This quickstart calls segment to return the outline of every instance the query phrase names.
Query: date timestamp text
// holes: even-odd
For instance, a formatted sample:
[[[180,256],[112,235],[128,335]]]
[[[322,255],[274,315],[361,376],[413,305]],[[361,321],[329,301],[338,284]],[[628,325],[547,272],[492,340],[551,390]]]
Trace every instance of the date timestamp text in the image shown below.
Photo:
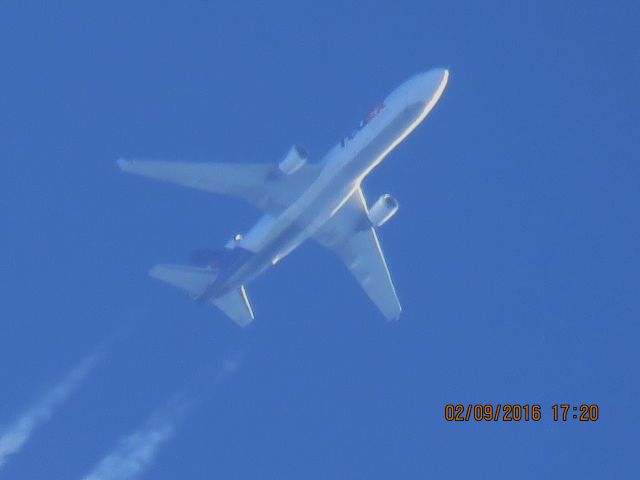
[[[444,410],[444,419],[449,422],[467,422],[471,421],[480,422],[538,422],[542,420],[544,415],[543,408],[540,404],[446,404]],[[552,405],[549,412],[551,419],[556,422],[578,421],[583,422],[594,422],[600,419],[600,407],[596,404],[580,404],[574,405],[565,403]]]

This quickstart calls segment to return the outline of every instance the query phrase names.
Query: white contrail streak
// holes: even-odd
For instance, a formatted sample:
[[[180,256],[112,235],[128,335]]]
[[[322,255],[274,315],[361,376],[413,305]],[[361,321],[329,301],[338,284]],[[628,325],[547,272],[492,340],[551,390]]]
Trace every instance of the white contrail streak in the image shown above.
[[[120,480],[136,478],[144,472],[153,461],[160,447],[172,437],[178,424],[188,411],[191,403],[176,395],[160,410],[153,414],[142,428],[122,438],[112,452],[105,456],[83,480]]]
[[[10,457],[20,452],[37,428],[48,421],[59,408],[91,372],[97,362],[99,355],[94,353],[83,360],[74,368],[58,383],[46,393],[28,409],[12,424],[0,430],[0,471],[6,464]]]
[[[100,460],[90,473],[83,478],[83,480],[132,480],[138,478],[149,468],[156,456],[161,446],[172,438],[175,433],[176,429],[195,403],[193,398],[188,398],[185,394],[177,393],[160,409],[153,413],[144,425],[139,429],[122,438],[113,450]],[[217,369],[213,376],[214,383],[219,384],[235,373],[239,367],[243,357],[243,353],[237,353],[226,358]]]

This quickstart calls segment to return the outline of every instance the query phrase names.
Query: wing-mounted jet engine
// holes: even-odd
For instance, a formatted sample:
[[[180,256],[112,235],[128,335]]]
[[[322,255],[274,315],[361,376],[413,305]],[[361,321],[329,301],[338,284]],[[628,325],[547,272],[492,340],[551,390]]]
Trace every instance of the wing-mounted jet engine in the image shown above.
[[[388,194],[384,194],[377,200],[369,210],[368,215],[370,221],[374,226],[379,227],[383,225],[392,217],[396,214],[399,208],[399,204],[395,198]]]
[[[279,170],[286,175],[292,175],[306,164],[308,157],[307,153],[304,148],[298,145],[294,145],[289,151],[285,157],[278,165]]]

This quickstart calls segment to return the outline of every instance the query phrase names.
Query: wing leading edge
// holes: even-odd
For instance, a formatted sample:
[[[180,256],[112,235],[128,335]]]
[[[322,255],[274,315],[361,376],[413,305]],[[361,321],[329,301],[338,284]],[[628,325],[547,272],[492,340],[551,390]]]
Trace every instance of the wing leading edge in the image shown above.
[[[363,193],[358,188],[342,207],[320,230],[315,237],[318,242],[338,255],[359,283],[365,292],[386,318],[390,320],[398,318],[401,312],[401,307],[375,229],[368,220],[368,211]]]

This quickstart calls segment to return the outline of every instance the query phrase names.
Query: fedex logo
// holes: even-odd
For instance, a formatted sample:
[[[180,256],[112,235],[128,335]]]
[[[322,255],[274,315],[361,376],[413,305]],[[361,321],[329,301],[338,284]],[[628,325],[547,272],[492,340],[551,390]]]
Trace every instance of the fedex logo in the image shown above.
[[[353,130],[350,134],[342,139],[340,143],[341,147],[345,147],[346,143],[354,138],[360,130],[361,130],[377,116],[385,107],[384,102],[382,102],[371,111],[360,123],[357,128]]]

